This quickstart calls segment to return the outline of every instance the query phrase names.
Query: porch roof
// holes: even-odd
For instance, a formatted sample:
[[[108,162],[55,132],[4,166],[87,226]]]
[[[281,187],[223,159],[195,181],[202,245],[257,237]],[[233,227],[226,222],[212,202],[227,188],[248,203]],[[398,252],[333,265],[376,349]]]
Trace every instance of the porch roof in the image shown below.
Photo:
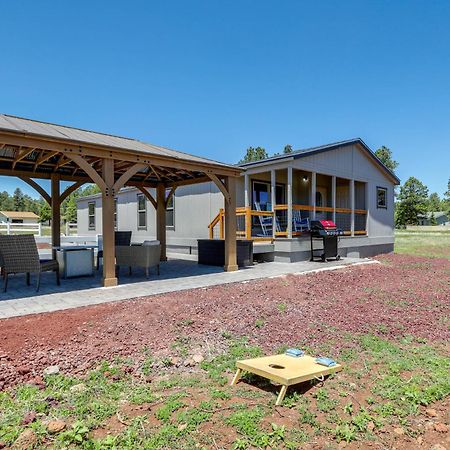
[[[241,164],[238,166],[246,169],[252,167],[256,167],[259,165],[265,165],[282,160],[289,159],[297,159],[328,151],[335,150],[341,147],[352,145],[358,145],[375,163],[396,185],[400,184],[400,179],[389,168],[388,169],[360,137],[347,140],[328,144],[320,146],[296,150],[291,153],[273,156],[262,160]]]

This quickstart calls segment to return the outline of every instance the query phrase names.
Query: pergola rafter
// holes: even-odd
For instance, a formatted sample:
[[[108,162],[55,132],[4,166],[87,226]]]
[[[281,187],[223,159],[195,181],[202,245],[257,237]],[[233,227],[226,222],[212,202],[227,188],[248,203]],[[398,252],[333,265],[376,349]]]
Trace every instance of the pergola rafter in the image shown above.
[[[54,246],[60,244],[60,203],[72,192],[85,183],[96,183],[102,192],[102,204],[104,247],[103,277],[105,287],[117,284],[115,273],[114,228],[114,196],[124,186],[134,186],[141,190],[157,210],[157,238],[161,241],[162,259],[166,258],[166,208],[177,187],[187,185],[213,181],[225,196],[226,224],[226,259],[225,270],[237,270],[236,257],[235,179],[242,172],[239,168],[218,163],[183,153],[125,138],[39,122],[38,133],[36,132],[35,121],[0,114],[0,175],[18,176],[39,192],[52,206],[52,240]],[[51,179],[51,195],[47,194],[33,179]],[[60,194],[60,181],[72,181],[75,183]],[[156,199],[148,192],[148,188],[156,188]],[[166,199],[166,188],[170,191]]]

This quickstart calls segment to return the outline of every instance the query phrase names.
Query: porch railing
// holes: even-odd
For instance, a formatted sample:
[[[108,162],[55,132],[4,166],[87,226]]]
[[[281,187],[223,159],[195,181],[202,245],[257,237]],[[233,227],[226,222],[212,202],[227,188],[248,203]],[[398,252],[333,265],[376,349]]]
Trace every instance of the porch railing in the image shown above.
[[[287,227],[288,205],[284,204],[279,204],[274,207],[274,211],[261,211],[253,210],[249,207],[241,207],[236,209],[237,231],[237,236],[241,238],[256,240],[269,241],[273,239],[272,230],[273,223],[275,226],[275,237],[288,237],[288,232]],[[348,208],[316,207],[316,219],[335,220],[337,227],[344,230],[344,235],[352,236],[352,210]],[[224,225],[224,210],[222,207],[208,226],[210,239],[217,238],[223,239],[225,234]],[[367,210],[354,209],[354,235],[367,235]],[[304,219],[313,217],[314,207],[309,205],[300,205],[294,204],[291,211],[298,211],[298,218]],[[305,233],[292,228],[292,236],[299,236]],[[261,218],[270,230],[269,234],[261,225]],[[273,220],[266,220],[269,218]]]

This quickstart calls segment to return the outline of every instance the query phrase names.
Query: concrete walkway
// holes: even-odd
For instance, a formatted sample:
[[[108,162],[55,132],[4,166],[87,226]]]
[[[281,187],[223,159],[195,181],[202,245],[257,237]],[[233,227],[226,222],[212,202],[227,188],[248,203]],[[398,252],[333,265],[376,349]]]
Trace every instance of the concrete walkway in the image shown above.
[[[148,281],[138,269],[131,277],[125,269],[119,276],[119,286],[110,288],[101,287],[101,277],[99,272],[93,277],[84,277],[61,280],[61,286],[56,286],[53,273],[44,274],[40,292],[35,293],[33,277],[31,286],[26,285],[25,276],[18,275],[10,278],[8,289],[7,293],[0,292],[0,319],[43,313],[111,302],[164,293],[205,287],[229,283],[274,277],[286,274],[302,274],[325,270],[333,270],[345,266],[378,263],[369,259],[346,258],[340,261],[331,261],[327,263],[317,262],[280,263],[275,262],[259,264],[234,272],[229,273],[223,272],[221,267],[199,265],[191,258],[178,255],[175,260],[172,255],[168,262],[161,264],[161,273],[159,277],[153,273]]]

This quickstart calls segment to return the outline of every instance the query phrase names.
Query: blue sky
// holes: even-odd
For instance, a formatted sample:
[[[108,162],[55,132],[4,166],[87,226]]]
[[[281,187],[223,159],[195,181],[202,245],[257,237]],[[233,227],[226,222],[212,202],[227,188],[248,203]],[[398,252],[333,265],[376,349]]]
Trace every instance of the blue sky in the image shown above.
[[[233,1],[82,1],[70,2],[19,0],[1,3],[2,35],[0,42],[0,112],[132,137],[227,162],[237,162],[248,146],[263,146],[271,153],[280,151],[287,142],[298,149],[360,136],[373,150],[382,145],[390,147],[400,164],[398,174],[403,181],[413,174],[441,194],[445,191],[450,169],[450,1],[322,1],[318,2],[245,0]],[[27,193],[36,194],[17,180],[0,177],[0,190],[12,190],[19,184]]]

